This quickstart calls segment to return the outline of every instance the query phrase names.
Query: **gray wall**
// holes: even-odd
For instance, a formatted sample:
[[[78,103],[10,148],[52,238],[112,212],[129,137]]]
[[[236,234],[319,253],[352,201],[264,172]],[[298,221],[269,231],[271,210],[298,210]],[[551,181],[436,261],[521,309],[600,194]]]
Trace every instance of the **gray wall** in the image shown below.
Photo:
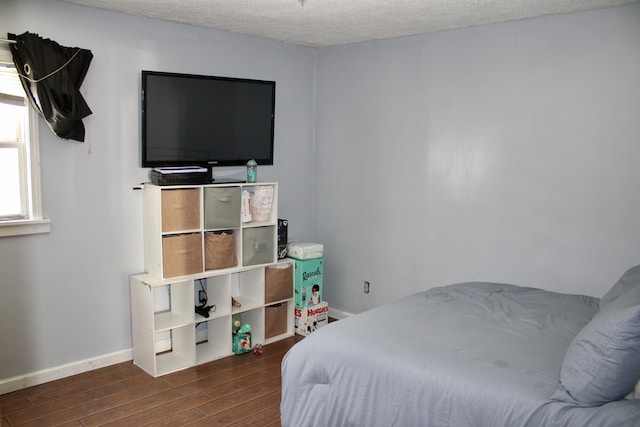
[[[477,280],[507,282],[600,297],[627,268],[640,263],[640,167],[640,6],[634,6],[487,26],[427,35],[323,49],[318,53],[315,234],[325,245],[325,298],[334,309],[355,313],[415,291],[454,282]],[[363,294],[362,280],[371,280],[371,294]]]
[[[147,170],[139,168],[140,70],[146,69],[276,80],[277,84],[275,166],[258,168],[259,179],[280,181],[280,213],[291,221],[291,235],[301,240],[312,240],[313,218],[304,208],[312,204],[312,174],[312,143],[314,50],[227,33],[133,17],[52,1],[4,1],[0,2],[0,34],[34,32],[68,46],[78,46],[92,50],[94,58],[81,90],[94,113],[84,120],[88,135],[84,144],[58,139],[41,120],[40,136],[44,214],[52,220],[49,234],[0,239],[0,379],[6,378],[131,348],[128,276],[143,271],[142,216],[142,193],[131,188],[147,179]],[[219,173],[230,175],[245,174],[242,168],[225,168]]]

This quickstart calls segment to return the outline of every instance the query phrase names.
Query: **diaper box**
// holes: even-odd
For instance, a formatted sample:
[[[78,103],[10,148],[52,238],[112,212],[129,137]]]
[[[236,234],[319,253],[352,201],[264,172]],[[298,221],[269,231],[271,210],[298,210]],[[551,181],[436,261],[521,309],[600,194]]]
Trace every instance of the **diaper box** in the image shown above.
[[[313,306],[301,307],[295,307],[295,332],[300,335],[306,336],[313,332],[317,329],[328,324],[328,314],[329,310],[327,302],[322,302]]]
[[[314,305],[322,302],[323,274],[323,258],[305,260],[295,260],[295,293],[294,295],[295,305],[299,307]]]
[[[302,260],[317,258],[322,258],[324,253],[324,245],[319,243],[297,242],[293,242],[291,243],[287,243],[287,253],[289,257],[297,259]]]

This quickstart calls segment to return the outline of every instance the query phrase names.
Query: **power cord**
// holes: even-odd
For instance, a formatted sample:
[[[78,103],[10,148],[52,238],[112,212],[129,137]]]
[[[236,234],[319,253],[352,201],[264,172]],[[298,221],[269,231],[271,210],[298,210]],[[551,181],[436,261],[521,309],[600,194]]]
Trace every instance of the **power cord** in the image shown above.
[[[211,311],[215,311],[216,307],[215,305],[206,305],[208,301],[208,297],[204,287],[202,283],[202,279],[198,279],[201,289],[198,294],[198,297],[200,305],[195,305],[195,312],[203,317],[208,318]]]

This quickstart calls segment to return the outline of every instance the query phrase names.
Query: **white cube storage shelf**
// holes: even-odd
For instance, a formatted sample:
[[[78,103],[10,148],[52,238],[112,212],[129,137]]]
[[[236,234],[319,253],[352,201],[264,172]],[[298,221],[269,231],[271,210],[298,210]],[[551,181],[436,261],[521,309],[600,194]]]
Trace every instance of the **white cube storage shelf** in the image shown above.
[[[148,272],[130,277],[134,363],[155,377],[220,358],[232,355],[232,329],[235,319],[252,326],[252,344],[268,344],[294,335],[293,286],[286,300],[265,302],[265,269],[281,261],[277,261],[277,183],[268,183],[182,186],[165,186],[145,185],[143,191],[145,268]],[[243,189],[252,192],[257,185],[268,185],[274,188],[274,198],[270,217],[265,221],[241,223],[241,196]],[[207,269],[208,250],[205,237],[208,232],[234,231],[236,265]],[[286,309],[279,310],[286,319],[287,326],[282,334],[265,337],[265,307],[286,304]],[[207,294],[207,305],[214,306],[208,318],[194,312],[202,289]],[[241,303],[240,307],[233,306],[232,298]]]

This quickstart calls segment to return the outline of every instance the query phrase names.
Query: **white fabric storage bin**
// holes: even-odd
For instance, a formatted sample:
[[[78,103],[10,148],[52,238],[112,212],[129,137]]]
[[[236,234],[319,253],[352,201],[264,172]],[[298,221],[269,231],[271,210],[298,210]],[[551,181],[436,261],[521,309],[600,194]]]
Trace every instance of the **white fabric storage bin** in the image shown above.
[[[204,229],[222,229],[239,227],[241,218],[241,189],[238,187],[224,187],[218,188],[212,187],[204,188]]]
[[[275,227],[255,227],[253,228],[247,228],[243,230],[243,266],[271,263],[276,262],[275,233]]]

